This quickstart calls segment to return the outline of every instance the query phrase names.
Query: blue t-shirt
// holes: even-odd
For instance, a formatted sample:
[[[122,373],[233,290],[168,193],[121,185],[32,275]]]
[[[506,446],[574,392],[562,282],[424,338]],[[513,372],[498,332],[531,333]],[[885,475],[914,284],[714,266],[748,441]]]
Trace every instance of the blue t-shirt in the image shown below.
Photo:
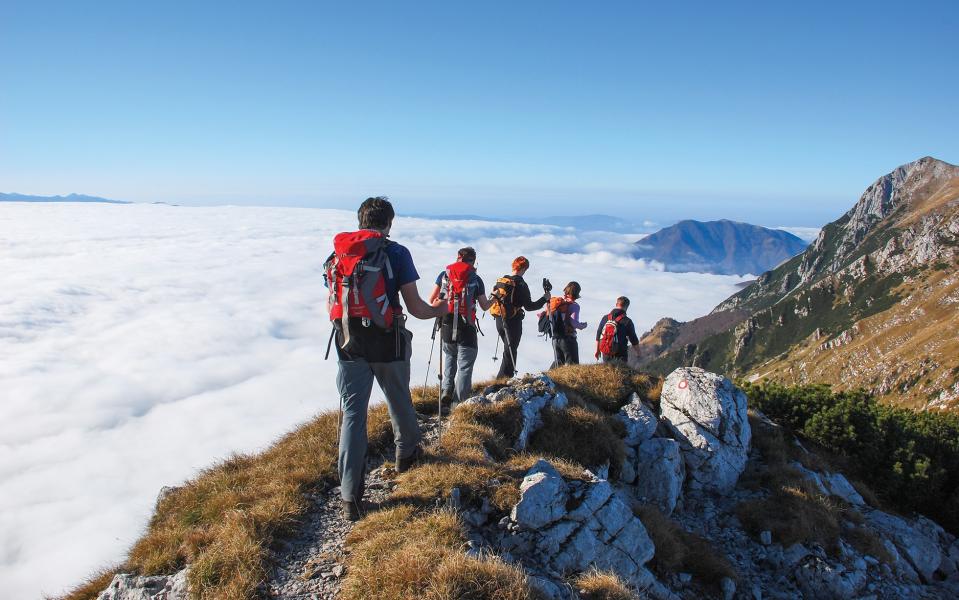
[[[393,279],[386,278],[387,293],[391,306],[399,306],[399,288],[409,283],[417,281],[420,278],[416,269],[411,255],[408,249],[400,244],[392,241],[386,245],[386,251],[393,273]]]

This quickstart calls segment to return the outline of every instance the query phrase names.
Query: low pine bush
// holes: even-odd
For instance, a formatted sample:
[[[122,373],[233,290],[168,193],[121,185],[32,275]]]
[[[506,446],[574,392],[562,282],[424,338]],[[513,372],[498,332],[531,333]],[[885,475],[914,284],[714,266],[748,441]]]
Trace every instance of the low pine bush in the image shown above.
[[[914,411],[881,404],[863,390],[834,392],[826,385],[789,387],[773,383],[754,384],[742,383],[742,387],[749,397],[750,405],[797,433],[830,451],[848,459],[856,473],[886,504],[904,512],[916,511],[934,518],[953,533],[959,533],[959,415]]]

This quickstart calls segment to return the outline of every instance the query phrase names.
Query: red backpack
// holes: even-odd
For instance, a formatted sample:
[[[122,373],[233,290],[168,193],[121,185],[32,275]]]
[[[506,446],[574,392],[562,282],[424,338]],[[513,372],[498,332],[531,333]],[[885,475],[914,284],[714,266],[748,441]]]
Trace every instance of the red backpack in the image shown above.
[[[461,316],[467,323],[472,325],[476,320],[476,312],[475,308],[476,300],[475,295],[476,287],[470,284],[475,276],[475,269],[471,264],[461,261],[450,264],[446,268],[446,296],[450,314]],[[453,318],[452,340],[456,342],[457,338],[459,318]]]
[[[614,318],[610,312],[607,316],[606,324],[604,324],[599,343],[599,351],[604,358],[615,357],[618,353],[619,349],[618,328],[620,321],[626,316],[624,312]]]
[[[342,348],[346,349],[350,341],[349,317],[360,318],[364,325],[373,325],[385,331],[392,330],[395,318],[402,315],[402,307],[390,305],[386,284],[387,279],[393,279],[393,272],[386,250],[388,240],[380,232],[367,230],[337,234],[334,239],[334,251],[324,264],[324,277],[329,290],[328,309],[331,321],[340,321],[343,334]]]

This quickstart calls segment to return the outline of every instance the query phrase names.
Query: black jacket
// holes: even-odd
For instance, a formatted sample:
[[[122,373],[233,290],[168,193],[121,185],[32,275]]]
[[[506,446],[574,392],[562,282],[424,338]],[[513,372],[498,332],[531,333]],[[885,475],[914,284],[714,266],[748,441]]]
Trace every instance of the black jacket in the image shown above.
[[[617,357],[625,359],[628,357],[627,349],[627,342],[635,346],[639,345],[639,340],[635,330],[634,324],[629,317],[624,316],[618,323],[617,332],[617,342],[618,348]],[[598,342],[602,336],[603,329],[610,316],[616,318],[625,313],[622,309],[616,308],[609,313],[603,316],[599,324],[596,335],[596,341]]]
[[[521,276],[509,276],[514,281],[514,288],[512,298],[512,303],[514,307],[528,311],[535,311],[540,309],[545,305],[549,298],[545,295],[534,302],[531,298],[531,293],[527,283]],[[515,316],[507,320],[517,319],[521,319],[526,315],[522,310],[518,310]]]

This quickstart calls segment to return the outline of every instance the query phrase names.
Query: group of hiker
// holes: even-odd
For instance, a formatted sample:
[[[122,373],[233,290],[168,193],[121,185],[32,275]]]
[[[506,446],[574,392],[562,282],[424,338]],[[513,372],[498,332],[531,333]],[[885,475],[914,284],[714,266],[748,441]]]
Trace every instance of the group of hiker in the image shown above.
[[[471,247],[460,248],[455,261],[438,274],[428,299],[421,298],[417,285],[419,276],[408,248],[388,239],[396,212],[385,196],[365,199],[358,211],[358,231],[339,233],[334,239],[334,250],[324,265],[324,276],[329,293],[328,310],[334,326],[330,341],[335,343],[338,360],[337,385],[341,406],[338,462],[344,517],[356,521],[361,515],[367,451],[367,409],[374,381],[380,386],[386,399],[395,441],[395,470],[401,473],[409,469],[422,457],[422,439],[410,391],[411,332],[404,326],[408,314],[419,319],[434,319],[433,337],[440,333],[442,355],[441,402],[460,403],[471,395],[473,367],[477,358],[479,328],[476,306],[494,316],[499,345],[504,346],[497,378],[514,377],[525,312],[538,311],[538,332],[551,339],[554,355],[553,367],[579,363],[577,332],[589,327],[580,317],[581,285],[573,280],[566,285],[561,296],[551,296],[552,284],[543,278],[543,295],[534,300],[524,277],[531,264],[523,255],[513,260],[510,273],[496,280],[489,293],[475,267],[477,252]],[[614,309],[602,317],[596,333],[595,358],[607,361],[626,361],[628,344],[635,349],[639,342],[633,323],[626,315],[630,300],[619,296]]]

